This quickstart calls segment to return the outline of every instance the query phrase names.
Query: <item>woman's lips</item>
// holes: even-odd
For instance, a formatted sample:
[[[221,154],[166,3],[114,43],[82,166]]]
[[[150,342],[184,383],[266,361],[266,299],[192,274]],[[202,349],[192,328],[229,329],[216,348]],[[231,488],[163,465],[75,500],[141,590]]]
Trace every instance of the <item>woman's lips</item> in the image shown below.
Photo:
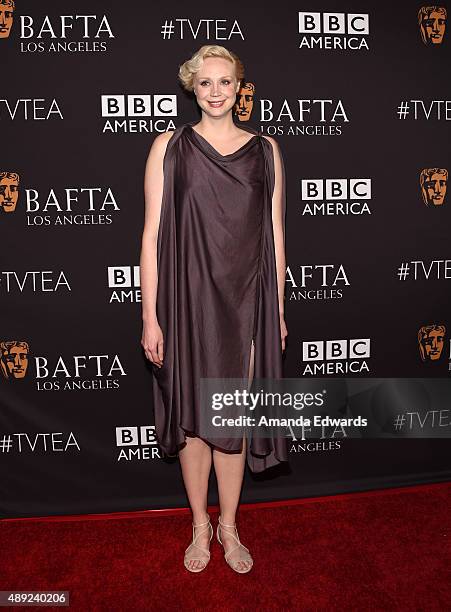
[[[208,101],[209,105],[216,108],[222,106],[224,102],[224,100],[220,101],[216,101],[214,102]]]

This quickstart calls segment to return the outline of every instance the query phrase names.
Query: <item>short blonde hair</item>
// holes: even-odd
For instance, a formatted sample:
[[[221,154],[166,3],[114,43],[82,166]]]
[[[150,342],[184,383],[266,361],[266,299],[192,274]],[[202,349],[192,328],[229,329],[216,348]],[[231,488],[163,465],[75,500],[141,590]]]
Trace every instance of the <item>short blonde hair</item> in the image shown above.
[[[205,58],[212,57],[219,57],[231,61],[235,68],[236,77],[238,82],[242,82],[244,78],[244,65],[236,54],[222,46],[216,45],[204,45],[188,60],[183,63],[179,68],[178,76],[185,90],[191,92],[194,90],[193,82],[194,76],[200,69]]]

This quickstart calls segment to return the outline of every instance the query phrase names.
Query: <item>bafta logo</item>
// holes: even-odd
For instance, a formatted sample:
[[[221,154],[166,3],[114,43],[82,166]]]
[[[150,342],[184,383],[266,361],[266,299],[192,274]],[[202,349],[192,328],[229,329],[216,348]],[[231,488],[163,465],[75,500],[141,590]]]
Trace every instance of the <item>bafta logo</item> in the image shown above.
[[[23,341],[2,341],[0,344],[0,359],[1,371],[5,379],[21,379],[25,377],[28,365],[29,351],[29,346],[27,342]]]
[[[239,121],[248,121],[251,115],[253,106],[253,99],[255,90],[255,86],[251,83],[245,83],[238,92],[237,97],[237,102],[235,103],[234,110],[236,116],[238,117]]]
[[[14,212],[15,211],[19,193],[19,174],[12,172],[0,172],[0,210],[6,213]]]
[[[442,44],[445,31],[447,14],[446,8],[437,6],[424,6],[419,9],[418,15],[418,19],[422,40],[424,44],[429,46]]]
[[[14,0],[0,0],[0,38],[8,38],[10,33],[13,21],[13,13],[15,9],[15,5]]]
[[[418,332],[418,342],[420,354],[422,361],[435,361],[439,359],[443,349],[445,332],[446,330],[444,325],[428,325],[420,328]]]
[[[445,168],[425,168],[420,173],[420,185],[423,201],[426,206],[441,206],[444,202],[447,188],[448,172]]]

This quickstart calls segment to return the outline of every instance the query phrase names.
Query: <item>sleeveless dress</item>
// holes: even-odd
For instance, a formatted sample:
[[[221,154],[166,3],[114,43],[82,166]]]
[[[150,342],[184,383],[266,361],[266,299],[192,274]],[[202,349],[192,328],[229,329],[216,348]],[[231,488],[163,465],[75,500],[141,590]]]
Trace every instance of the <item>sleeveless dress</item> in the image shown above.
[[[164,355],[162,368],[152,364],[155,431],[161,449],[168,455],[176,455],[185,440],[185,431],[198,435],[200,418],[199,378],[248,378],[252,341],[254,345],[254,378],[282,378],[282,361],[275,252],[271,212],[275,176],[272,145],[255,128],[236,124],[239,128],[252,133],[251,139],[233,153],[222,155],[191,127],[199,122],[193,121],[176,128],[167,145],[163,163],[164,181],[157,247],[157,264],[158,276],[156,310],[164,341]],[[259,472],[288,459],[287,439],[273,434],[267,438],[255,438],[248,434],[246,459],[251,472]],[[242,451],[242,438],[209,440],[201,437],[222,450],[238,452]],[[283,224],[285,240],[285,171],[282,157]]]

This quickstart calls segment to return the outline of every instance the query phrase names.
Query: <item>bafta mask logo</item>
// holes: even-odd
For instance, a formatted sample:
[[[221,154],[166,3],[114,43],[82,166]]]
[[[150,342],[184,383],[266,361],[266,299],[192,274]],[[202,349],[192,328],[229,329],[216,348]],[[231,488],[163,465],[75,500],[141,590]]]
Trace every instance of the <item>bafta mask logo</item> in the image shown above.
[[[239,121],[248,121],[251,116],[253,106],[253,102],[255,87],[252,83],[245,83],[239,90],[237,94],[237,101],[234,108],[235,115],[238,117]]]
[[[448,171],[442,168],[429,168],[421,170],[420,174],[420,185],[422,198],[426,206],[441,206],[444,202],[447,189]]]
[[[15,9],[15,5],[14,0],[0,0],[0,39],[4,38],[8,38],[10,33],[13,20],[13,13]]]
[[[25,377],[28,365],[29,353],[29,346],[27,342],[23,341],[2,341],[0,344],[0,359],[1,371],[5,379],[21,379]]]
[[[418,340],[420,355],[423,362],[428,361],[435,361],[439,359],[443,349],[445,332],[446,330],[444,325],[428,325],[420,328],[418,332]]]
[[[17,204],[19,192],[19,174],[12,172],[0,172],[0,210],[6,213],[14,212]]]
[[[419,9],[418,15],[418,19],[422,40],[424,44],[429,46],[442,44],[445,31],[447,14],[446,8],[437,6],[424,6]]]

